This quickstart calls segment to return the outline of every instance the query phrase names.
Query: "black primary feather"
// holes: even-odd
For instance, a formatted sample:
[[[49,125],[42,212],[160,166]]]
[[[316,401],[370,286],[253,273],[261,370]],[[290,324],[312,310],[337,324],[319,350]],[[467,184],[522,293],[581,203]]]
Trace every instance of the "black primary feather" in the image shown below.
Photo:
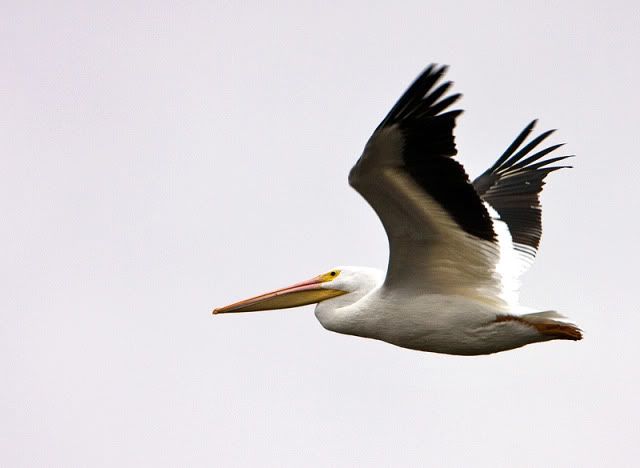
[[[538,122],[534,120],[521,132],[494,165],[473,181],[473,185],[481,198],[492,206],[508,226],[515,248],[520,251],[530,255],[535,255],[541,239],[542,229],[540,194],[544,185],[546,176],[553,171],[572,166],[551,166],[572,156],[563,156],[541,159],[563,145],[557,144],[528,155],[555,130],[544,132],[519,149]]]

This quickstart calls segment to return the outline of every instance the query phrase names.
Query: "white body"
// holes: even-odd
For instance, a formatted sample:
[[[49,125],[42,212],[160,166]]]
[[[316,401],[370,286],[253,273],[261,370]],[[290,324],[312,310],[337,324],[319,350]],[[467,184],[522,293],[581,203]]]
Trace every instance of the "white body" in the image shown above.
[[[525,323],[516,320],[496,321],[498,317],[505,316],[509,311],[496,309],[493,305],[473,300],[463,296],[422,293],[413,289],[401,290],[384,288],[384,273],[378,270],[358,267],[340,267],[342,278],[336,278],[342,288],[351,286],[353,292],[318,303],[315,310],[315,315],[325,329],[335,332],[381,340],[402,347],[416,350],[459,355],[473,355],[494,353],[523,346],[531,343],[553,339]]]

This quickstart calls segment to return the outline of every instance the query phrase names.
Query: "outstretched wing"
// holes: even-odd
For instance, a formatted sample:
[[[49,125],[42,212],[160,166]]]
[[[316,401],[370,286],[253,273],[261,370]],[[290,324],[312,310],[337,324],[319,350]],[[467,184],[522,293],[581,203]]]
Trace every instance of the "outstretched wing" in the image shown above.
[[[456,117],[463,111],[447,109],[460,98],[459,94],[445,96],[452,83],[448,82],[435,86],[447,68],[432,65],[423,72],[403,95],[371,136],[362,155],[350,172],[349,182],[369,203],[379,216],[385,228],[390,243],[390,256],[385,287],[397,289],[409,288],[427,293],[466,295],[504,305],[506,286],[499,268],[501,251],[493,221],[487,208],[471,183],[462,165],[451,157],[457,153],[453,134]]]
[[[569,166],[553,164],[566,159],[572,156],[543,158],[563,145],[558,144],[536,151],[538,147],[554,130],[545,131],[525,145],[525,141],[532,131],[537,121],[534,120],[520,133],[494,165],[473,181],[473,185],[480,196],[486,202],[497,212],[501,221],[507,224],[513,247],[523,263],[522,271],[532,263],[540,242],[542,230],[540,194],[545,183],[544,179],[549,173]]]

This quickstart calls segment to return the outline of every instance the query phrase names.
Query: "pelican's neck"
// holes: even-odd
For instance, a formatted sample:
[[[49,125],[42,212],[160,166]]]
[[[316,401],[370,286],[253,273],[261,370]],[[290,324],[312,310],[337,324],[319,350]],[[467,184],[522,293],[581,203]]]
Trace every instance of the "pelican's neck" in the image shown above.
[[[324,328],[335,332],[359,335],[358,329],[362,324],[361,312],[366,312],[361,305],[366,302],[365,298],[382,285],[384,278],[382,271],[370,268],[358,268],[357,274],[351,273],[353,278],[349,285],[351,289],[348,293],[318,303],[315,309],[315,315]]]

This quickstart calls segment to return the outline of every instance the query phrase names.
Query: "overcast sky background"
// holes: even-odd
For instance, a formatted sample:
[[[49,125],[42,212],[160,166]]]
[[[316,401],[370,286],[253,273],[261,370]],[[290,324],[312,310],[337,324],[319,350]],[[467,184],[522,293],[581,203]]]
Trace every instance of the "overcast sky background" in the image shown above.
[[[0,463],[4,466],[633,466],[640,456],[638,266],[639,92],[640,14],[637,2],[290,2],[275,3],[195,2],[181,8],[164,2],[4,2],[0,8],[0,210],[4,222],[0,233]],[[585,329],[584,341],[542,343],[492,356],[456,357],[407,351],[384,343],[329,333],[316,322],[312,308],[212,317],[211,308],[321,273],[339,264],[387,267],[387,242],[376,215],[347,184],[347,174],[376,125],[416,75],[430,62],[446,63],[465,112],[456,130],[460,159],[473,177],[490,165],[531,118],[540,117],[539,129],[559,128],[552,142],[566,142],[565,154],[576,153],[575,169],[553,174],[543,196],[545,233],[536,264],[524,278],[522,302],[541,309],[558,309]]]

